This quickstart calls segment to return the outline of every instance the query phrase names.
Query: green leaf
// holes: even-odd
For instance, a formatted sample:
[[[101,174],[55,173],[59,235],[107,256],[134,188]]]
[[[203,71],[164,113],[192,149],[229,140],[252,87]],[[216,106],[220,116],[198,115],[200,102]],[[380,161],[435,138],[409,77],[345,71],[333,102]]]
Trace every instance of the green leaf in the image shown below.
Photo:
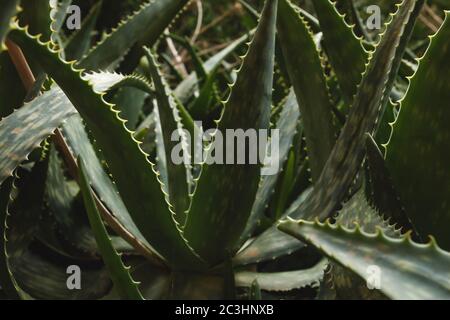
[[[286,211],[285,215],[297,219],[325,219],[330,216],[342,201],[360,168],[364,156],[365,144],[365,133],[374,131],[382,104],[386,96],[385,92],[391,89],[388,84],[392,86],[393,82],[388,80],[391,76],[391,72],[397,73],[397,66],[392,65],[393,61],[401,62],[393,57],[402,55],[396,52],[405,48],[398,48],[404,37],[409,37],[409,33],[403,34],[410,19],[414,17],[418,8],[415,0],[405,0],[390,24],[369,64],[352,106],[349,116],[319,179],[315,185],[313,192],[303,201],[297,201]],[[276,257],[294,251],[299,245],[294,242],[290,242],[287,237],[283,237],[274,226],[257,238],[244,252],[256,253],[262,242],[266,245],[263,250],[265,257]],[[272,245],[267,244],[271,237],[274,241]]]
[[[288,0],[280,0],[279,4],[278,35],[289,75],[298,100],[305,132],[313,182],[317,181],[328,158],[335,142],[335,134],[332,121],[332,107],[320,58],[311,33],[303,17],[294,8]]]
[[[86,172],[84,167],[85,165],[81,158],[78,160],[80,183],[80,187],[82,192],[90,223],[99,249],[102,255],[104,262],[108,268],[115,287],[122,299],[127,299],[142,300],[143,298],[138,288],[138,283],[134,282],[129,271],[122,262],[121,258],[114,248],[103,223],[95,203]]]
[[[281,223],[278,227],[283,231],[314,246],[328,257],[354,272],[364,279],[369,279],[371,268],[376,267],[380,272],[380,290],[392,299],[450,299],[450,254],[438,248],[434,240],[424,246],[414,243],[409,236],[399,239],[389,238],[378,229],[376,233],[372,234],[366,233],[359,228],[349,230],[339,225],[335,226],[326,223],[298,221],[289,220]]]
[[[205,164],[195,192],[185,230],[185,234],[194,248],[213,265],[226,257],[226,251],[231,252],[244,228],[250,214],[252,204],[255,198],[260,177],[260,164],[235,164],[229,165],[215,164],[209,165]],[[249,129],[269,129],[269,123],[273,77],[276,14],[277,10],[277,0],[268,0],[257,31],[226,105],[220,121],[218,130],[223,133],[228,129],[241,129],[245,131]]]
[[[401,111],[393,127],[392,136],[387,146],[386,162],[392,177],[394,185],[409,216],[421,235],[433,234],[445,249],[450,249],[450,237],[447,229],[450,224],[450,204],[448,200],[450,193],[450,176],[448,168],[450,161],[450,133],[448,123],[450,112],[448,104],[450,97],[450,87],[447,79],[450,69],[448,40],[450,33],[450,19],[447,11],[445,22],[438,34],[434,36],[426,54],[422,59],[418,71],[412,79],[407,95],[401,104]]]
[[[13,299],[20,299],[20,296],[18,292],[18,287],[16,282],[11,272],[7,254],[6,251],[6,241],[5,237],[6,225],[6,221],[8,206],[10,202],[11,198],[11,194],[13,183],[14,178],[10,176],[4,183],[0,185],[0,285],[5,292],[8,298]]]
[[[335,6],[330,0],[323,0],[321,1],[313,1],[314,6],[319,20],[327,53],[335,72],[345,100],[347,104],[351,104],[357,91],[357,85],[361,82],[363,73],[364,73],[369,53],[365,51],[360,38],[359,40],[353,32],[352,27],[345,22],[344,16],[340,15]]]
[[[52,51],[46,46],[19,28],[11,32],[12,38],[27,52],[31,52],[45,70],[59,85],[87,123],[104,155],[117,186],[131,216],[148,242],[150,242],[157,252],[166,258],[170,265],[175,268],[200,268],[203,264],[199,258],[188,245],[170,212],[153,166],[125,126],[124,121],[117,116],[118,111],[104,101],[102,96],[94,92],[88,82],[82,79],[80,71],[72,69],[73,65],[60,60],[56,52]]]
[[[72,115],[76,114],[76,111],[68,101],[63,92],[59,88],[54,88],[32,101],[2,120],[0,122],[0,183],[4,181],[7,177],[12,175],[13,170],[24,161],[33,150],[37,148],[46,137],[52,134],[55,129],[65,120]]]
[[[145,40],[145,45],[152,46],[174,18],[183,8],[188,2],[188,0],[158,0],[154,1],[149,1],[141,5],[140,9],[117,26],[112,33],[107,36],[89,52],[85,58],[81,61],[80,66],[87,69],[94,70],[98,70],[107,68],[113,63],[124,55],[133,45],[142,40]]]
[[[9,31],[12,20],[16,15],[19,11],[19,6],[20,0],[5,0],[2,4],[2,9],[0,12],[0,53],[5,50],[4,42]]]
[[[165,155],[165,167],[167,171],[167,182],[166,189],[169,195],[169,200],[175,211],[177,220],[183,227],[186,221],[186,212],[189,208],[190,201],[189,198],[189,183],[192,179],[190,168],[190,152],[188,149],[189,142],[183,127],[177,106],[165,80],[159,70],[159,66],[153,54],[148,50],[146,50],[146,55],[149,62],[150,73],[154,84],[158,110],[157,114],[161,129]],[[181,143],[183,150],[184,163],[178,164],[174,163],[172,156],[172,152],[176,146]],[[178,133],[180,141],[173,141],[172,136],[174,132]]]
[[[329,262],[325,259],[323,259],[314,266],[308,269],[293,271],[269,273],[262,273],[246,271],[237,272],[235,276],[237,287],[251,287],[256,280],[261,290],[272,291],[290,291],[296,289],[300,289],[309,286],[317,286],[322,279],[326,268]]]

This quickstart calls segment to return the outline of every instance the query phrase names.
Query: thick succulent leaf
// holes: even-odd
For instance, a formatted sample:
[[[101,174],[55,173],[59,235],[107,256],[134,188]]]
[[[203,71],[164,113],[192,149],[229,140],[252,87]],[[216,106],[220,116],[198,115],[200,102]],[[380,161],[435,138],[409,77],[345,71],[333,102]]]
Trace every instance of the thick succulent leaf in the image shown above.
[[[19,5],[20,1],[18,0],[5,0],[2,4],[2,9],[0,12],[0,52],[4,50],[5,50],[4,43],[5,39],[10,28],[10,25],[12,20],[16,15],[19,10]]]
[[[82,26],[81,24],[81,29],[77,30],[64,44],[64,50],[65,58],[69,61],[81,59],[86,52],[88,51],[91,44],[92,34],[95,29],[97,19],[101,11],[103,2],[101,1],[94,6],[84,20]]]
[[[321,261],[311,268],[303,270],[282,272],[270,273],[262,273],[246,271],[238,272],[235,274],[236,286],[245,287],[251,287],[255,280],[259,285],[260,289],[268,291],[289,291],[303,288],[307,286],[317,286],[322,279],[326,268],[327,268],[328,262],[326,259],[322,259]]]
[[[6,226],[6,219],[8,207],[10,200],[12,188],[13,181],[13,177],[9,177],[4,183],[0,185],[0,285],[8,298],[13,299],[20,299],[17,288],[18,288],[17,284],[14,278],[11,273],[8,258],[6,251],[6,240],[5,236]]]
[[[169,24],[188,2],[188,0],[150,0],[142,5],[140,9],[121,23],[95,47],[89,52],[85,58],[81,61],[80,66],[87,69],[94,70],[104,69],[120,58],[135,44],[144,38],[147,45],[152,46]]]
[[[361,229],[369,233],[375,233],[379,227],[385,235],[397,239],[401,237],[401,231],[391,224],[389,220],[385,220],[383,216],[369,205],[364,193],[364,189],[360,189],[350,200],[346,202],[341,210],[340,210],[336,219],[336,223],[347,228],[353,228],[356,226],[361,226]],[[332,275],[334,285],[337,295],[342,298],[356,299],[354,298],[373,299],[383,298],[383,294],[376,290],[369,290],[366,283],[359,277],[346,269],[335,263],[331,263],[332,267],[330,271]]]
[[[317,181],[328,158],[335,142],[335,134],[332,119],[332,107],[327,88],[325,76],[321,64],[320,57],[314,42],[313,36],[304,19],[294,8],[288,0],[280,0],[279,4],[278,35],[289,75],[297,97],[302,116],[310,163],[313,182]]]
[[[375,233],[378,228],[382,229],[385,235],[395,238],[399,238],[401,234],[399,230],[395,229],[395,226],[391,226],[388,221],[384,220],[380,213],[370,206],[365,196],[363,189],[360,189],[350,200],[345,203],[343,207],[338,213],[336,218],[336,222],[346,228],[352,228],[358,225],[365,231],[371,233]]]
[[[92,192],[84,166],[83,160],[80,158],[78,162],[79,169],[80,185],[92,230],[93,230],[98,247],[102,255],[104,262],[108,268],[115,287],[122,299],[136,299],[141,300],[142,296],[138,288],[138,284],[132,279],[129,271],[122,262],[121,258],[114,248],[103,223],[94,200]]]
[[[434,240],[425,245],[420,245],[413,242],[409,235],[400,239],[389,238],[378,229],[377,233],[369,234],[358,228],[350,230],[339,225],[335,226],[326,223],[298,221],[289,220],[280,224],[279,229],[314,246],[328,257],[354,272],[364,279],[369,279],[371,267],[376,267],[380,272],[380,290],[389,297],[395,299],[450,299],[450,254],[438,248]]]
[[[68,101],[63,92],[58,88],[53,88],[13,113],[0,121],[0,183],[4,181],[7,177],[12,175],[13,170],[24,161],[33,150],[38,147],[43,140],[48,136],[70,116],[76,114],[76,111]]]
[[[87,73],[83,75],[83,79],[89,82],[92,86],[95,91],[103,93],[116,89],[124,87],[129,87],[137,89],[149,93],[154,93],[151,85],[143,76],[137,75],[123,75],[118,73],[110,72],[93,72],[91,73]]]
[[[190,153],[188,149],[189,143],[186,136],[177,106],[165,80],[159,70],[159,67],[155,57],[147,50],[147,57],[149,61],[149,67],[155,90],[158,111],[157,114],[160,125],[164,147],[165,157],[165,165],[167,177],[167,181],[166,190],[169,195],[169,200],[176,214],[177,221],[183,226],[186,221],[186,211],[188,210],[190,202],[189,197],[189,183],[192,179],[190,169]],[[173,149],[181,142],[183,149],[183,156],[186,160],[185,163],[179,164],[174,163],[171,156]],[[176,131],[182,141],[173,141],[172,136]]]
[[[368,57],[368,53],[365,51],[360,39],[357,38],[352,29],[345,21],[344,16],[340,14],[330,0],[324,0],[320,1],[312,1],[319,19],[321,29],[328,56],[333,67],[344,97],[347,103],[351,104],[356,93],[357,89],[357,85],[361,82],[362,76],[365,70]]]
[[[385,163],[383,156],[376,143],[370,135],[368,135],[366,145],[366,155],[368,183],[370,190],[370,198],[374,206],[383,214],[384,218],[400,227],[405,231],[416,231],[410,219],[407,215],[395,189],[394,189],[392,180]]]
[[[279,130],[279,147],[278,154],[271,155],[278,157],[271,162],[278,164],[280,169],[285,163],[292,145],[293,141],[298,129],[298,123],[300,119],[300,113],[297,101],[293,90],[291,90],[284,104],[280,115],[275,126],[275,129]],[[274,191],[275,186],[280,174],[280,170],[275,174],[262,176],[260,182],[253,206],[245,229],[241,236],[240,245],[245,241],[246,241],[260,223],[269,202]],[[268,150],[273,150],[269,145]]]
[[[387,146],[387,155],[386,162],[392,177],[395,187],[399,194],[408,215],[417,228],[419,233],[424,236],[431,234],[436,237],[443,248],[450,249],[450,238],[448,230],[450,223],[450,204],[448,200],[450,193],[450,176],[449,172],[450,154],[450,132],[448,124],[450,113],[448,102],[450,98],[450,86],[446,78],[450,71],[448,38],[450,34],[450,19],[447,11],[446,19],[438,34],[433,38],[427,53],[422,60],[419,68],[412,80],[406,97],[401,104],[401,111],[393,127],[392,136]]]
[[[296,202],[286,211],[285,215],[297,219],[325,219],[330,216],[342,201],[360,168],[364,156],[365,134],[374,130],[378,119],[382,103],[385,97],[385,92],[391,89],[386,87],[387,83],[392,84],[389,80],[391,70],[396,69],[392,64],[394,57],[400,55],[397,50],[403,36],[409,37],[409,34],[404,35],[405,26],[416,8],[416,0],[405,0],[387,29],[371,61],[360,85],[348,118],[319,179],[315,185],[313,192],[302,202]],[[292,251],[299,245],[283,235],[273,226],[256,239],[245,251],[256,253],[255,248],[260,248],[260,243],[268,244],[268,238],[277,239],[277,243],[264,248],[264,257],[276,257]]]
[[[226,251],[232,251],[242,232],[248,219],[257,190],[260,177],[261,166],[257,164],[233,164],[229,165],[217,164],[208,165],[204,164],[202,171],[194,196],[185,229],[185,234],[194,248],[206,259],[211,263],[216,263],[226,257]],[[219,130],[223,133],[228,129],[241,129],[245,131],[249,129],[269,129],[269,124],[273,78],[276,15],[277,11],[277,0],[268,0],[257,31],[226,105],[219,124]]]
[[[45,70],[59,85],[87,123],[104,155],[117,186],[131,216],[148,242],[175,268],[196,268],[203,264],[198,256],[191,249],[183,237],[168,207],[165,194],[161,191],[161,186],[151,164],[130,132],[126,128],[123,120],[119,118],[113,106],[105,102],[102,96],[93,91],[89,83],[81,78],[81,72],[73,69],[73,65],[66,63],[59,58],[57,53],[53,51],[33,37],[27,34],[25,30],[18,28],[10,33],[11,37],[26,51],[32,52],[34,56]],[[126,163],[127,168],[123,169]]]

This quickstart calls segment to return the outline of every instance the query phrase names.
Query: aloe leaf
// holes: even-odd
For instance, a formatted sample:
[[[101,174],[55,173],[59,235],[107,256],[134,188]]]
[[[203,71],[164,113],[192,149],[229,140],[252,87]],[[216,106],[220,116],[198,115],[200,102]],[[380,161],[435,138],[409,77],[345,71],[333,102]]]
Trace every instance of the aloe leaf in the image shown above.
[[[281,230],[314,246],[328,257],[354,272],[364,279],[370,280],[371,270],[375,269],[380,272],[380,290],[392,299],[450,299],[450,254],[438,248],[433,239],[429,244],[423,245],[416,244],[411,240],[409,235],[400,239],[389,238],[379,230],[375,233],[369,234],[358,228],[350,230],[339,225],[335,226],[326,223],[298,221],[291,220],[283,222],[278,226]]]
[[[370,187],[370,197],[372,200],[373,204],[383,215],[385,219],[389,219],[391,223],[395,223],[405,231],[409,231],[411,230],[417,233],[415,228],[412,224],[410,218],[408,217],[395,189],[394,189],[392,180],[385,163],[383,156],[376,143],[370,135],[368,135],[366,145],[367,162],[369,183]]]
[[[26,104],[20,109],[0,121],[0,130],[1,134],[0,141],[0,183],[4,181],[7,177],[12,175],[13,170],[25,160],[32,151],[40,145],[40,143],[68,118],[72,115],[76,114],[76,111],[68,101],[63,92],[59,88],[54,88]]]
[[[119,59],[135,44],[141,40],[145,39],[145,44],[151,47],[159,37],[163,31],[188,2],[188,0],[157,0],[147,2],[142,5],[139,10],[118,25],[114,30],[89,52],[85,58],[79,63],[80,67],[93,70],[105,69],[114,62]]]
[[[377,232],[378,227],[387,236],[397,239],[401,237],[401,231],[391,224],[391,220],[385,220],[383,212],[379,212],[370,205],[365,197],[364,190],[360,189],[356,194],[352,196],[350,200],[345,203],[339,212],[336,219],[336,223],[346,228],[353,228],[358,225],[366,232],[371,233]],[[382,293],[376,290],[369,290],[366,283],[358,276],[337,264],[331,262],[331,272],[336,292],[340,298],[346,298],[353,299],[359,297],[366,299],[374,299],[385,298]]]
[[[115,285],[115,288],[123,299],[127,299],[142,300],[143,298],[138,288],[138,284],[132,279],[129,271],[122,262],[121,258],[114,248],[103,223],[95,203],[86,172],[85,171],[83,160],[81,158],[78,160],[80,183],[80,185],[88,215],[89,220],[99,249],[102,255],[104,262],[108,268],[112,279]]]
[[[277,155],[273,154],[272,157],[278,157],[273,159],[273,163],[277,163],[280,167],[284,165],[288,156],[289,151],[291,147],[298,128],[298,123],[300,120],[300,113],[297,101],[293,90],[291,90],[283,106],[279,119],[275,125],[275,129],[279,130],[279,150]],[[260,222],[264,215],[264,212],[270,200],[277,181],[280,175],[280,170],[275,174],[262,176],[260,182],[258,189],[245,230],[242,234],[240,244],[242,244],[253,232]],[[270,150],[274,150],[269,146]]]
[[[248,219],[257,190],[261,169],[259,164],[235,164],[229,165],[215,164],[209,165],[205,164],[193,198],[189,216],[185,228],[185,234],[194,248],[206,259],[211,263],[216,263],[225,258],[226,251],[231,251],[243,230]],[[269,129],[269,122],[273,76],[276,16],[277,10],[277,0],[268,0],[257,31],[248,52],[219,123],[218,131],[223,132],[227,129],[241,129],[245,131],[249,129]],[[225,193],[227,202],[223,203]]]
[[[305,20],[294,8],[288,0],[280,0],[279,6],[280,18],[278,21],[278,35],[289,75],[297,97],[302,116],[311,168],[312,177],[314,182],[317,181],[334,145],[335,135],[332,120],[332,107],[327,88],[325,76],[321,66],[320,57],[314,42],[311,31],[308,28]]]
[[[151,164],[130,132],[126,128],[123,120],[117,116],[117,111],[109,104],[104,101],[102,96],[93,91],[89,83],[81,78],[81,72],[73,69],[73,64],[68,64],[60,59],[56,53],[20,28],[10,32],[11,37],[26,51],[32,52],[46,72],[56,81],[79,112],[94,135],[106,159],[119,191],[130,214],[144,236],[153,246],[157,252],[166,258],[170,265],[176,268],[199,268],[203,263],[186,242],[170,211],[166,202],[166,197],[162,191],[161,186]],[[128,168],[124,170],[125,163]]]
[[[93,72],[91,73],[87,73],[83,75],[83,79],[87,81],[92,85],[93,89],[97,92],[105,93],[112,90],[126,87],[138,89],[149,94],[153,94],[154,92],[152,85],[148,82],[146,78],[138,74],[127,75],[123,75],[118,73],[108,72]]]
[[[334,70],[346,102],[351,105],[357,90],[357,86],[361,81],[365,68],[369,53],[365,51],[360,39],[354,34],[352,27],[345,22],[344,16],[340,14],[330,0],[324,0],[320,1],[312,1],[318,17],[323,35],[324,42],[327,49],[327,53]],[[348,66],[351,62],[351,67]]]
[[[263,273],[244,271],[236,273],[235,277],[237,287],[251,287],[256,280],[261,290],[272,291],[290,291],[296,289],[300,289],[309,286],[318,286],[324,275],[324,272],[327,267],[328,263],[327,259],[323,259],[314,266],[308,269],[293,271],[269,273]]]
[[[425,56],[422,58],[418,71],[412,79],[407,95],[401,103],[401,111],[393,127],[392,136],[387,146],[386,163],[393,180],[394,185],[409,216],[421,235],[433,234],[445,249],[450,249],[450,238],[447,227],[450,223],[450,207],[448,202],[450,191],[450,177],[448,167],[449,161],[450,131],[446,120],[449,116],[448,102],[450,97],[449,84],[445,77],[450,70],[448,40],[450,32],[450,21],[447,11],[445,22],[438,33],[434,36]]]
[[[69,39],[67,39],[64,45],[64,50],[65,58],[69,61],[81,59],[84,55],[89,49],[91,44],[92,34],[95,29],[97,19],[102,9],[103,1],[99,1],[91,10],[84,20],[81,26],[81,29],[77,30]]]
[[[402,55],[397,52],[403,36],[410,37],[404,31],[411,17],[414,17],[418,10],[415,0],[405,0],[390,24],[369,64],[352,106],[349,116],[318,181],[315,185],[313,192],[302,202],[297,201],[285,212],[285,216],[289,216],[296,219],[325,219],[331,215],[343,199],[360,168],[364,156],[365,134],[374,130],[380,113],[381,106],[385,98],[385,92],[391,91],[387,84],[392,86],[393,82],[389,80],[391,71],[396,72],[396,66],[391,65],[394,60],[399,63],[401,59],[394,59],[394,57]],[[245,250],[242,254],[245,255],[245,251],[253,254],[260,251],[260,243],[267,244],[263,249],[264,257],[275,257],[294,251],[299,245],[284,238],[274,226],[265,232],[249,246]],[[271,246],[267,245],[270,238],[276,240]]]
[[[186,221],[186,212],[189,206],[189,183],[192,179],[190,169],[190,153],[188,149],[188,142],[174,98],[169,90],[165,81],[158,68],[158,64],[155,57],[150,51],[146,50],[150,71],[153,81],[157,103],[158,113],[157,113],[161,128],[165,154],[165,164],[167,172],[167,181],[168,185],[166,187],[169,194],[170,203],[173,205],[177,221],[183,226]],[[174,163],[172,156],[172,152],[179,143],[183,145],[183,157],[186,163],[178,164]],[[174,132],[177,132],[180,138],[180,142],[174,141],[171,139]]]
[[[6,226],[6,219],[8,207],[11,198],[11,193],[13,185],[13,177],[9,177],[4,183],[0,185],[0,253],[0,285],[6,294],[8,298],[13,299],[20,299],[20,295],[18,293],[18,287],[16,282],[11,272],[7,254],[6,251],[6,240],[5,236]]]
[[[0,13],[0,52],[6,50],[4,43],[6,37],[9,31],[12,20],[15,17],[19,10],[19,5],[20,1],[18,0],[5,0],[3,4],[2,5],[2,9]]]

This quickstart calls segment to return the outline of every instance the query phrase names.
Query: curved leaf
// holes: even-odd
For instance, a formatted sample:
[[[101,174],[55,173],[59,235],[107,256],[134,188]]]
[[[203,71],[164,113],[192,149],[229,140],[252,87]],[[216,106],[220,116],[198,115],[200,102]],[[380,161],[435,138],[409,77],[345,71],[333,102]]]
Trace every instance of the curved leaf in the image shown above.
[[[413,242],[409,235],[400,239],[389,238],[378,229],[376,234],[367,234],[358,227],[352,230],[347,229],[339,225],[335,227],[327,222],[323,224],[310,222],[289,220],[278,225],[281,230],[314,246],[328,257],[354,272],[364,279],[369,280],[372,270],[380,271],[380,290],[393,299],[450,299],[450,254],[438,248],[434,240],[426,245],[420,245]]]
[[[261,273],[244,271],[236,273],[235,277],[236,281],[236,286],[247,287],[251,287],[255,280],[259,285],[260,289],[270,291],[289,291],[303,288],[307,286],[317,286],[324,276],[324,272],[327,267],[328,263],[327,259],[322,259],[321,261],[311,268],[303,270],[272,273]]]
[[[328,158],[335,142],[335,134],[332,119],[332,108],[325,77],[321,64],[320,57],[314,42],[312,34],[302,16],[294,8],[288,0],[280,0],[279,4],[278,35],[291,82],[292,82],[302,115],[302,119],[304,128],[313,181],[317,181]]]
[[[24,161],[33,150],[38,147],[43,140],[48,136],[70,116],[76,114],[76,110],[72,106],[62,91],[58,88],[54,88],[26,104],[20,109],[0,121],[0,183],[4,181],[7,177],[12,175],[13,170]]]
[[[226,252],[231,251],[243,230],[248,219],[257,189],[260,176],[260,164],[233,164],[229,165],[217,164],[208,165],[204,164],[202,171],[193,199],[185,229],[185,234],[194,248],[206,259],[211,263],[216,263],[226,258]],[[273,75],[275,38],[275,28],[277,8],[277,0],[268,0],[257,31],[239,74],[220,121],[218,130],[223,133],[228,129],[241,129],[245,131],[249,129],[269,129],[269,123]]]
[[[124,55],[133,45],[141,40],[145,40],[145,42],[148,46],[152,46],[169,24],[188,2],[188,0],[151,0],[141,5],[140,9],[117,26],[114,30],[89,52],[85,58],[80,62],[80,67],[87,69],[94,70],[106,69],[113,63]]]
[[[450,71],[450,49],[448,43],[450,32],[450,19],[447,11],[445,23],[434,37],[426,54],[422,60],[419,69],[412,79],[407,95],[401,104],[401,111],[393,127],[392,136],[387,146],[386,162],[392,177],[395,187],[399,194],[407,213],[421,235],[433,234],[445,249],[450,249],[450,236],[448,230],[450,223],[450,173],[449,169],[450,157],[450,133],[448,122],[450,115],[450,109],[448,103],[450,99],[450,87],[447,77]]]

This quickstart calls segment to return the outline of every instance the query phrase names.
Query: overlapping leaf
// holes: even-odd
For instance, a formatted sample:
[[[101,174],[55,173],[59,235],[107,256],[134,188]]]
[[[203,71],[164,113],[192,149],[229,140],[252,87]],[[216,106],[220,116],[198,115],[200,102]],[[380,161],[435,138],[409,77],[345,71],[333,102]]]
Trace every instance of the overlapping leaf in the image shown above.
[[[227,251],[231,251],[244,228],[250,212],[257,190],[260,174],[260,164],[237,164],[234,156],[234,164],[228,165],[218,164],[204,165],[202,173],[195,192],[185,230],[185,235],[196,250],[211,263],[216,263],[225,258]],[[239,74],[220,121],[219,130],[224,134],[227,129],[256,130],[269,128],[273,74],[275,37],[275,28],[277,8],[277,0],[268,0],[257,31]],[[212,156],[210,152],[208,157]]]

